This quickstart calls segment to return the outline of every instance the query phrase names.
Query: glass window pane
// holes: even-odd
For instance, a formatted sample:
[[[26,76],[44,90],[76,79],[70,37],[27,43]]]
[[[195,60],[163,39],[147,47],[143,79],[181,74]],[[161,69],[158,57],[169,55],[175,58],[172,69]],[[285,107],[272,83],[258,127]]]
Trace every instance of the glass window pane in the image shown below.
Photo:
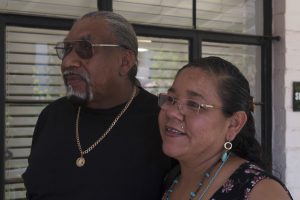
[[[6,99],[11,100],[52,100],[64,95],[65,90],[60,71],[60,61],[57,57],[54,48],[57,41],[62,41],[66,34],[66,31],[58,31],[43,29],[38,29],[14,27],[7,27],[6,36]]]
[[[57,41],[63,40],[67,32],[66,31],[8,26],[6,29],[6,79],[5,128],[5,186],[5,199],[25,199],[26,194],[21,176],[28,165],[27,160],[30,151],[32,136],[36,121],[40,112],[47,105],[39,101],[43,100],[52,101],[64,95],[65,89],[60,70],[60,65],[61,61],[57,58],[54,48],[53,48]]]
[[[88,12],[95,11],[97,10],[97,0],[71,0],[73,1],[65,0],[50,0],[52,1],[46,0],[0,0],[0,12],[9,13],[24,13],[32,15],[36,15],[45,16],[45,15],[52,16],[58,16],[68,18],[77,18],[84,14]]]
[[[222,58],[231,62],[236,66],[237,66],[247,79],[249,81],[251,94],[254,98],[254,102],[261,102],[261,59],[260,54],[261,56],[261,50],[259,46],[242,45],[228,44],[221,43],[203,42],[202,51],[202,57],[213,56],[217,56]],[[256,126],[257,138],[260,142],[261,136],[261,105],[256,105],[254,115]]]
[[[5,165],[5,199],[25,199],[26,192],[22,180],[21,176],[24,172],[28,164],[27,159],[29,155],[30,151],[32,136],[35,124],[38,116],[42,109],[44,108],[45,104],[20,104],[6,103],[5,108],[6,112],[5,119],[6,126],[5,145],[5,158],[6,156]]]
[[[118,13],[124,16],[128,20],[133,23],[144,24],[158,25],[176,27],[185,27],[192,28],[192,0],[113,0],[113,8],[114,12]]]
[[[197,29],[201,29],[224,32],[241,33],[257,35],[263,35],[263,1],[259,0],[225,0],[227,1],[219,0],[209,0],[211,1],[203,0],[197,0],[197,18],[196,23]]]
[[[188,40],[172,39],[161,38],[147,37],[138,37],[139,45],[139,54],[138,58],[139,60],[138,75],[137,75],[142,84],[143,87],[154,94],[157,94],[161,92],[166,92],[171,85],[173,81],[175,75],[178,69],[188,62]]]

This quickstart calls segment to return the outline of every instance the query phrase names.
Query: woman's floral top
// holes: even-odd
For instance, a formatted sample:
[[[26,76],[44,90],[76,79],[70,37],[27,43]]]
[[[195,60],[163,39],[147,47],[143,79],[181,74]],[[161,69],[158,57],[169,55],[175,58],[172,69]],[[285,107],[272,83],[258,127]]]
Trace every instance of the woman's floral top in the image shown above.
[[[284,187],[286,191],[292,199],[291,195],[290,194],[283,183],[275,177],[269,174],[262,169],[260,168],[256,165],[250,162],[246,162],[241,165],[240,166],[229,178],[223,185],[220,189],[216,191],[214,195],[209,199],[212,200],[248,200],[251,191],[258,182],[264,179],[269,178],[277,181]],[[176,172],[180,173],[179,171]]]
[[[284,187],[286,191],[289,195],[291,197],[288,191],[284,185],[276,178],[271,175],[270,175],[262,169],[260,168],[256,165],[250,162],[246,162],[239,167],[230,177],[227,181],[213,196],[211,200],[222,200],[226,199],[235,200],[247,200],[251,191],[258,182],[264,179],[269,178],[273,179],[277,181]]]

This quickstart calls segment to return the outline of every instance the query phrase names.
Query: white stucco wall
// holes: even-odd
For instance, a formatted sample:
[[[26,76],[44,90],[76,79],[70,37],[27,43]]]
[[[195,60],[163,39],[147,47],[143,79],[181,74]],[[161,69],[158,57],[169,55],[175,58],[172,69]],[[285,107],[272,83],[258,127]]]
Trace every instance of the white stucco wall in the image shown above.
[[[281,179],[285,182],[291,193],[294,199],[300,199],[300,112],[294,112],[292,106],[292,85],[294,81],[300,81],[300,0],[273,0],[273,35],[278,35],[282,39],[278,42],[274,41],[273,44],[273,122],[273,163],[275,171],[275,175],[281,175]]]

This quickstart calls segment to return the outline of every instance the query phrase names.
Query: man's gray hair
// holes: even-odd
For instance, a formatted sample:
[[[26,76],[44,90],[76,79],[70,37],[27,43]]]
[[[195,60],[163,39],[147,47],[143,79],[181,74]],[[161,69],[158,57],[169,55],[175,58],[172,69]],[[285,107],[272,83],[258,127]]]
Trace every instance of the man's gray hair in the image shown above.
[[[118,44],[134,52],[136,58],[136,62],[129,72],[128,75],[130,81],[136,85],[140,85],[140,84],[136,77],[137,72],[138,58],[138,43],[136,34],[131,24],[122,16],[118,14],[112,12],[106,11],[95,11],[86,14],[79,19],[79,20],[87,18],[97,18],[105,20],[110,25],[112,33],[116,38]]]

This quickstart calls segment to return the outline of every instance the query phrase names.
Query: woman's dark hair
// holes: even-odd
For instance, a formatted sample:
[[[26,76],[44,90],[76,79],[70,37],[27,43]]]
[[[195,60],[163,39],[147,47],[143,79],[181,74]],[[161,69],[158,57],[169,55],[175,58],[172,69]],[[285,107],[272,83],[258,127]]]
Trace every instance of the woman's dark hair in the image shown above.
[[[267,167],[266,166],[262,159],[262,149],[255,137],[255,128],[254,119],[252,113],[254,109],[253,97],[250,94],[250,90],[249,83],[242,73],[240,72],[238,68],[231,63],[221,58],[217,57],[205,57],[207,58],[202,58],[196,63],[191,63],[184,66],[179,70],[176,76],[183,70],[188,67],[199,68],[212,74],[216,76],[217,78],[218,93],[221,99],[223,106],[223,112],[225,116],[232,116],[235,112],[240,111],[245,111],[247,115],[248,119],[244,126],[239,133],[232,142],[233,145],[232,150],[235,154],[247,160],[251,161],[264,168]]]

